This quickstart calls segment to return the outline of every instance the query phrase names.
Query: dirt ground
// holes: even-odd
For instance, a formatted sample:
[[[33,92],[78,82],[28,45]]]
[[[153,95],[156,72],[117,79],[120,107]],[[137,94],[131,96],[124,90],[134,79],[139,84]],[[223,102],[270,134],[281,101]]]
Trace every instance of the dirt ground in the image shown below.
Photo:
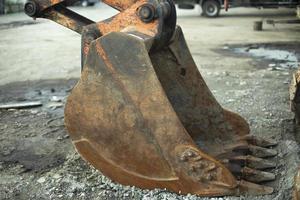
[[[300,25],[265,25],[263,32],[255,32],[252,28],[254,21],[264,19],[286,19],[295,17],[293,10],[282,9],[278,10],[233,9],[228,13],[223,12],[221,18],[211,19],[199,17],[199,7],[191,11],[179,11],[178,22],[182,27],[194,58],[201,72],[215,96],[224,107],[239,113],[249,122],[253,134],[276,140],[280,144],[276,148],[279,153],[275,159],[277,166],[272,172],[276,174],[276,181],[266,184],[274,187],[275,191],[273,195],[255,197],[251,196],[215,198],[202,198],[191,195],[182,196],[162,190],[141,190],[135,187],[123,186],[113,182],[82,160],[73,147],[63,125],[63,107],[67,97],[80,75],[80,38],[77,34],[45,20],[32,21],[23,14],[0,16],[0,103],[38,100],[44,104],[40,107],[20,110],[0,110],[0,199],[141,199],[145,200],[160,199],[178,199],[182,200],[195,199],[262,199],[266,200],[277,199],[291,199],[291,189],[295,172],[299,164],[299,146],[295,140],[295,132],[293,122],[293,115],[290,111],[288,89],[292,73],[294,72],[300,58]],[[75,8],[75,10],[95,20],[107,18],[116,12],[101,4],[91,8]]]

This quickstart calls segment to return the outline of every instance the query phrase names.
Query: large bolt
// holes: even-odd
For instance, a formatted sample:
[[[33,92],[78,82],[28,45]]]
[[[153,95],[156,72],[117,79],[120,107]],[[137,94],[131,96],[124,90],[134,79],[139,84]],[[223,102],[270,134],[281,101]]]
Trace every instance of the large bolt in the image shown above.
[[[151,4],[145,4],[140,7],[139,7],[138,11],[138,15],[142,21],[147,23],[152,21],[155,17],[155,9],[153,5]]]
[[[38,5],[33,1],[29,1],[25,3],[24,10],[27,15],[31,17],[34,17],[38,12]]]

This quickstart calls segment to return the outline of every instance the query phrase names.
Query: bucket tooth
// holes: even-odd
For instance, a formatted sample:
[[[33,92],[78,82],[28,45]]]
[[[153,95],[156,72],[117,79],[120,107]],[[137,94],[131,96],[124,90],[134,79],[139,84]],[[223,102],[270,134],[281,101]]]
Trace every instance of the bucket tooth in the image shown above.
[[[263,158],[273,157],[277,155],[277,151],[275,149],[271,149],[262,147],[249,144],[242,144],[238,145],[234,145],[236,146],[230,148],[229,150],[230,150],[237,153],[247,154],[252,155],[256,157]]]
[[[275,180],[276,177],[275,174],[268,172],[257,170],[246,167],[244,167],[241,172],[243,179],[244,179],[251,182],[255,183],[259,183],[268,181],[272,181]]]
[[[277,142],[271,139],[266,139],[251,135],[247,135],[241,138],[239,139],[243,141],[245,140],[249,142],[251,144],[262,147],[272,147],[277,145]]]
[[[260,185],[246,181],[243,180],[239,182],[239,189],[237,193],[240,194],[257,195],[265,195],[272,194],[274,191],[275,190],[271,187]]]
[[[249,145],[249,149],[251,153],[251,155],[262,158],[273,157],[277,155],[277,151],[273,149],[270,149],[257,146],[251,145]]]
[[[263,171],[254,169],[246,166],[243,166],[244,164],[232,162],[226,161],[228,162],[224,162],[224,164],[236,177],[239,180],[243,179],[254,183],[258,183],[275,180],[275,174],[268,172]]]
[[[232,158],[231,158],[229,162],[231,162],[239,164],[242,166],[246,166],[255,169],[271,169],[276,167],[276,163],[272,162],[272,161],[260,158],[254,157],[255,156],[251,156],[247,155],[249,156],[239,156]]]

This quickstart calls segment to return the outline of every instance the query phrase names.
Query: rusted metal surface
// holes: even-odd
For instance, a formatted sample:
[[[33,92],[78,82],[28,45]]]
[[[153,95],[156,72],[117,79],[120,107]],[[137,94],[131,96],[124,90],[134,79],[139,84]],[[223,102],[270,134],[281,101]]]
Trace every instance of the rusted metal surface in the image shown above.
[[[245,193],[259,195],[272,193],[274,189],[257,183],[274,180],[275,175],[265,170],[275,167],[276,163],[266,160],[278,153],[271,149],[276,143],[249,135],[249,125],[241,116],[224,109],[216,100],[207,86],[192,58],[180,27],[176,27],[176,14],[174,5],[171,0],[160,1],[154,0],[104,0],[107,4],[121,11],[118,15],[104,21],[95,23],[87,21],[63,8],[63,12],[54,7],[67,5],[62,2],[50,7],[34,16],[48,18],[82,34],[82,55],[83,65],[81,78],[70,94],[65,109],[65,124],[73,142],[81,156],[104,174],[114,180],[125,185],[133,185],[143,188],[166,188],[175,192],[185,194],[189,193],[206,196],[240,195]],[[58,15],[63,13],[63,17]]]
[[[148,1],[144,1],[140,1],[135,4],[129,8],[119,14],[115,16],[110,19],[98,23],[98,27],[103,36],[104,35],[105,35],[112,32],[119,32],[122,30],[126,32],[138,32],[142,34],[146,35],[149,37],[154,37],[157,33],[158,35],[158,28],[159,22],[158,20],[154,20],[148,23],[144,23],[141,19],[137,17],[137,11],[139,7],[140,7]]]
[[[290,106],[291,110],[294,114],[294,119],[295,127],[294,125],[295,134],[295,138],[298,143],[300,142],[300,136],[299,132],[300,124],[300,68],[298,68],[298,70],[294,73],[292,77],[290,86],[289,90],[290,98]]]
[[[56,22],[59,24],[64,26],[76,32],[81,34],[83,30],[83,27],[94,23],[94,22],[86,18],[85,18],[70,10],[61,5],[57,5],[44,14],[44,18],[46,18]]]
[[[139,1],[137,0],[125,0],[121,1],[111,0],[103,0],[103,2],[120,11],[122,11],[129,8],[130,7],[135,3]]]
[[[56,0],[54,1],[28,1],[25,5],[25,13],[32,17],[37,18],[35,17],[45,18],[49,19],[58,23],[59,24],[64,26],[80,34],[82,33],[84,27],[95,22],[82,16],[78,14],[67,8],[66,8],[65,4],[68,4],[63,1]],[[71,1],[69,0],[69,4],[71,4]]]
[[[293,75],[290,86],[289,95],[290,93],[290,107],[292,111],[295,115],[295,121],[298,126],[300,123],[300,70],[298,69]]]
[[[297,173],[294,178],[294,182],[293,195],[293,200],[300,200],[300,168],[299,168]]]

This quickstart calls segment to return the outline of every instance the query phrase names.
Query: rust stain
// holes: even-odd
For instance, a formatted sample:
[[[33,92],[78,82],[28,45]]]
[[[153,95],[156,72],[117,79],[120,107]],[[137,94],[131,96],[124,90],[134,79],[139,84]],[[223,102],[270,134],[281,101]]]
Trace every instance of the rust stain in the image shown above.
[[[299,168],[295,177],[294,176],[294,181],[293,196],[293,200],[300,200],[300,168]]]
[[[139,1],[137,0],[103,0],[103,2],[118,10],[122,11],[129,8],[132,5],[137,2]]]
[[[136,13],[137,9],[147,1],[139,1],[129,8],[108,20],[103,21],[97,23],[99,29],[103,35],[105,35],[111,32],[119,32],[127,28],[128,29],[129,28],[136,31],[146,35],[154,37],[158,32],[158,27],[159,23],[158,20],[149,23],[145,23],[139,19],[139,18]]]

